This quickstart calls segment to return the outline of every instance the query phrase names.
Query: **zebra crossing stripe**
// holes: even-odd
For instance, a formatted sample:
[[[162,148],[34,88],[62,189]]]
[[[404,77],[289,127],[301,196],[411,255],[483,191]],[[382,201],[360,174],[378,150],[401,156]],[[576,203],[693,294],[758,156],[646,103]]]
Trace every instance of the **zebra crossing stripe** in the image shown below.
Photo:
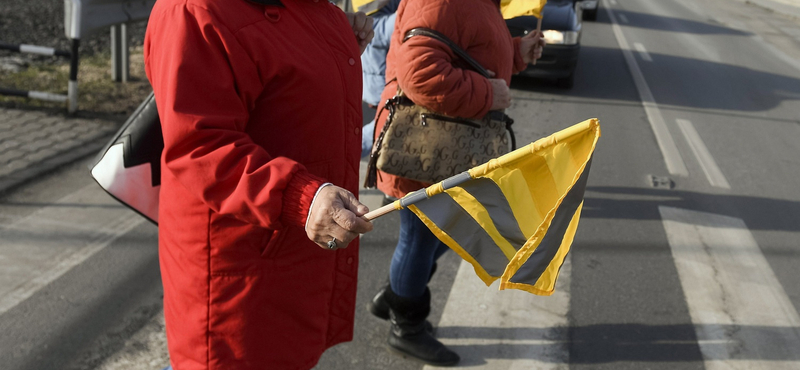
[[[486,287],[473,271],[473,266],[465,261],[461,263],[437,327],[437,338],[460,355],[459,366],[477,370],[516,369],[569,370],[568,319],[571,272],[570,256],[563,263],[554,294],[548,297],[534,295],[527,292],[515,290],[498,291],[499,281],[495,281],[490,287]],[[433,370],[442,368],[426,366],[422,369]]]
[[[698,339],[698,344],[708,369],[799,369],[800,363],[800,317],[748,229],[741,219],[714,214],[660,206],[660,213]]]

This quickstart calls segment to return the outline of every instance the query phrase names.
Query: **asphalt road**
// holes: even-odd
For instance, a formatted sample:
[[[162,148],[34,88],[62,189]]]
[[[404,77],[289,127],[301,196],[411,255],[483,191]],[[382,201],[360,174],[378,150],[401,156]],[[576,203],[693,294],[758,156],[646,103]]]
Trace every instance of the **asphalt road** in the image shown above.
[[[529,142],[591,117],[599,117],[603,133],[594,156],[580,227],[555,295],[539,297],[485,287],[453,252],[443,256],[431,285],[434,298],[431,321],[438,326],[437,335],[462,355],[464,367],[486,369],[693,369],[697,368],[790,369],[800,368],[800,284],[800,250],[800,158],[800,21],[736,1],[674,1],[605,0],[597,21],[584,23],[581,55],[574,88],[564,91],[544,80],[518,79],[512,83],[514,104],[510,110],[520,144]],[[85,170],[86,163],[76,163],[0,199],[0,367],[7,369],[162,369],[167,363],[163,340],[155,227],[137,219],[94,187]],[[355,340],[326,351],[316,369],[421,369],[420,364],[390,354],[383,345],[389,325],[370,316],[362,307],[385,280],[397,232],[397,217],[390,215],[377,220],[375,231],[362,237]],[[366,192],[363,198],[376,205],[376,195]]]

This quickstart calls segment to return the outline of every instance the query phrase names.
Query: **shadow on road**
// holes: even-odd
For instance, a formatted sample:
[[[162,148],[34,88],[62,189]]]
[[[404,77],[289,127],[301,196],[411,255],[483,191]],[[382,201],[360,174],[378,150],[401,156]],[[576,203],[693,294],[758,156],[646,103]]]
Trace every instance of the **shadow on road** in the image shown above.
[[[711,337],[703,341],[706,356],[705,360],[725,360],[800,361],[800,353],[787,346],[786,338],[796,338],[796,331],[800,328],[790,327],[754,326],[742,325],[696,325],[686,324],[664,325],[622,324],[601,324],[566,328],[507,328],[485,327],[440,327],[437,332],[437,338],[484,339],[493,342],[498,338],[515,338],[507,343],[500,343],[469,345],[449,345],[452,349],[461,354],[469,354],[460,365],[484,365],[486,359],[526,359],[559,362],[563,361],[572,364],[599,364],[615,362],[656,362],[661,363],[698,362],[697,367],[701,369],[704,358],[698,345],[697,332],[708,333]],[[750,348],[742,348],[734,354],[735,359],[726,358],[733,349],[732,344],[724,339],[727,334],[750,343],[760,343],[757,350]],[[569,359],[555,358],[540,355],[549,352],[548,347],[557,352],[564,349],[558,347],[569,346]],[[561,330],[568,330],[568,339],[560,340]],[[538,344],[524,343],[531,341],[542,341]],[[687,364],[682,364],[681,369],[687,368]],[[514,340],[525,344],[513,344]]]
[[[628,187],[596,187],[587,187],[587,191],[582,216],[588,218],[606,218],[640,220],[661,220],[658,206],[665,206],[697,211],[713,213],[742,219],[750,230],[800,231],[800,226],[797,222],[800,217],[800,202],[770,198],[738,195],[700,193],[680,190],[668,190]],[[595,195],[607,195],[615,198],[599,197]],[[627,199],[617,199],[621,195]]]
[[[749,36],[753,34],[745,32],[727,27],[719,24],[715,21],[702,22],[673,17],[661,16],[633,11],[614,9],[615,16],[628,20],[622,26],[662,31],[688,33],[703,35],[718,34],[740,36]],[[602,16],[597,18],[597,23],[611,23],[604,10]]]
[[[653,62],[641,66],[658,105],[681,108],[712,109],[736,112],[757,112],[771,110],[787,100],[800,100],[800,80],[789,76],[732,65],[650,52]],[[575,98],[599,99],[603,101],[627,101],[637,103],[641,101],[620,50],[613,48],[583,46],[576,74],[575,86],[570,90],[558,88],[550,81],[519,76],[513,79],[511,87],[515,89]],[[515,100],[525,100],[529,98],[514,96]]]

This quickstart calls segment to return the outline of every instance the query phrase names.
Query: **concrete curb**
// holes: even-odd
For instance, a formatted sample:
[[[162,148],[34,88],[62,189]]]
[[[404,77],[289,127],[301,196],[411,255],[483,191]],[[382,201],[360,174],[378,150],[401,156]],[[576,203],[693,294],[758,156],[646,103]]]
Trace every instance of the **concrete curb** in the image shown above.
[[[768,9],[778,13],[782,13],[800,19],[800,0],[785,0],[781,1],[775,0],[738,0],[738,1]]]
[[[100,151],[111,137],[111,135],[104,135],[95,138],[90,142],[65,152],[54,155],[34,165],[18,170],[7,176],[0,177],[0,194],[25,183],[39,176],[57,169],[57,168],[84,158],[95,155]]]

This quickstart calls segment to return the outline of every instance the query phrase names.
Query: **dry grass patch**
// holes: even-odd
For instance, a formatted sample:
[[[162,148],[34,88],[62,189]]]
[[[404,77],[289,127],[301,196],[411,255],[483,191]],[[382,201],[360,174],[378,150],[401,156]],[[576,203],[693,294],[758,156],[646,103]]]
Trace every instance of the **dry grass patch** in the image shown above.
[[[83,57],[79,61],[78,84],[78,101],[79,115],[123,119],[133,111],[150,92],[151,88],[145,74],[141,47],[131,49],[130,60],[130,77],[128,83],[118,83],[111,80],[111,62],[109,53],[99,54]],[[66,94],[69,74],[69,63],[65,60],[32,61],[25,70],[15,73],[4,71],[0,72],[0,87],[23,90],[34,90],[60,94]],[[66,104],[62,104],[18,97],[0,96],[0,106],[8,108],[30,109],[66,112]]]

